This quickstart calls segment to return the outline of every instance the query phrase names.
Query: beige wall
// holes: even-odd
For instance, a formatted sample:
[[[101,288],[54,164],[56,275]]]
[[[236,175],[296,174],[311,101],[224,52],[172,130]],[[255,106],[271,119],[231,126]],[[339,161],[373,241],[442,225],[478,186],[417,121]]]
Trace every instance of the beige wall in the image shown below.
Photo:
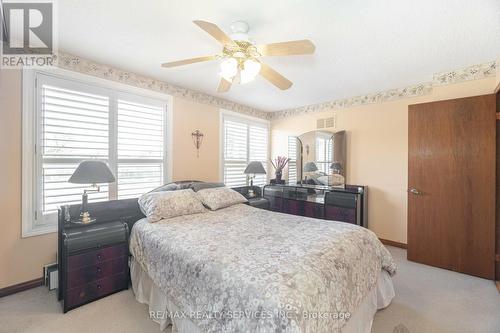
[[[0,70],[0,154],[1,158],[0,167],[0,210],[1,214],[0,231],[0,288],[41,277],[43,265],[54,262],[56,257],[56,234],[51,234],[23,239],[21,237],[21,75],[19,70]]]
[[[407,105],[438,100],[492,93],[495,86],[495,77],[491,78],[435,88],[432,94],[420,97],[378,104],[374,104],[335,111],[337,122],[337,130],[346,130],[348,135],[347,144],[347,182],[351,184],[367,185],[369,189],[369,228],[375,232],[380,238],[406,243],[407,215],[407,156],[408,152],[407,135],[408,122],[407,113]],[[333,115],[333,111],[274,120],[271,124],[272,138],[272,157],[279,155],[287,155],[287,136],[296,135],[315,129],[317,119]]]
[[[0,165],[0,211],[2,216],[0,224],[0,289],[9,286],[41,277],[43,265],[55,262],[57,238],[55,233],[21,239],[21,100],[22,87],[21,82],[21,72],[16,70],[0,70],[0,155],[2,159]],[[219,181],[219,108],[197,103],[179,98],[173,98],[173,113],[172,174],[172,180],[193,179],[212,181]],[[191,132],[197,129],[201,130],[205,135],[199,158],[196,157],[196,150],[191,138]]]
[[[174,98],[173,105],[173,138],[172,143],[173,157],[172,180],[186,180],[190,179],[208,181],[219,181],[220,176],[219,167],[220,160],[219,149],[219,123],[220,113],[218,108],[179,98]],[[199,157],[197,157],[196,150],[190,133],[198,129],[204,134],[202,145],[199,151]]]

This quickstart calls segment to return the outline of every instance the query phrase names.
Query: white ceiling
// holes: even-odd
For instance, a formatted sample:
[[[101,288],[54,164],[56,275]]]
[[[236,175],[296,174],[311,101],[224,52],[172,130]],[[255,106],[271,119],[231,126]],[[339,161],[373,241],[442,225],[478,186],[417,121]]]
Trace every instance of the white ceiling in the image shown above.
[[[58,0],[59,49],[93,60],[135,72],[268,111],[290,108],[390,89],[431,80],[434,73],[494,60],[500,55],[500,0],[257,0],[249,1],[221,0],[150,0],[146,1],[118,0]],[[218,63],[212,62],[190,65],[173,69],[164,69],[159,66],[163,62],[218,53],[221,47],[215,40],[192,23],[196,19],[213,22],[229,33],[229,26],[235,20],[246,20],[250,26],[250,37],[258,44],[308,38],[316,44],[315,55],[265,58],[266,62],[295,83],[289,90],[282,92],[260,77],[246,85],[235,85],[227,94],[217,94],[218,77]]]

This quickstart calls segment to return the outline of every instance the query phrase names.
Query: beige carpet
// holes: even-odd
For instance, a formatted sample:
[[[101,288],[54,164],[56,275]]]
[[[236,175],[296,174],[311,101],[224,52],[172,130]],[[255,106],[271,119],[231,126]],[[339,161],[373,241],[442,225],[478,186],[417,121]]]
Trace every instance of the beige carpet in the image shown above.
[[[406,261],[405,250],[389,247],[399,265],[399,272],[394,278],[396,297],[388,308],[377,313],[372,332],[422,333],[429,332],[443,333],[452,332],[487,332],[496,333],[500,332],[500,295],[491,281],[413,263]],[[159,326],[148,319],[147,307],[135,301],[131,290],[116,294],[74,310],[63,315],[55,294],[42,287],[34,289],[0,299],[0,332],[152,332],[159,333]]]

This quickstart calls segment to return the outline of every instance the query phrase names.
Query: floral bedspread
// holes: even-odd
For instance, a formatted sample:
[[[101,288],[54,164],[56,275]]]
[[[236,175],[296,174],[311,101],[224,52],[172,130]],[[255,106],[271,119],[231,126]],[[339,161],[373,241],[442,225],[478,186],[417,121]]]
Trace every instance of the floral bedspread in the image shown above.
[[[169,315],[187,316],[204,332],[338,332],[343,327],[371,289],[376,286],[381,268],[394,275],[396,267],[391,255],[372,232],[364,228],[345,223],[322,220],[272,212],[238,204],[221,210],[176,217],[150,224],[146,219],[137,222],[132,229],[130,249],[136,260],[152,279],[180,309],[181,313]]]

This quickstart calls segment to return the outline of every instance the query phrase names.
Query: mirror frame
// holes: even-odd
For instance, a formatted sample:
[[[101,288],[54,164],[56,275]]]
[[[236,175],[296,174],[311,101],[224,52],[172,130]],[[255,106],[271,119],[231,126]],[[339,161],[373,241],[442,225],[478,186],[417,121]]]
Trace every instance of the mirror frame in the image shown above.
[[[308,134],[313,133],[321,132],[326,133],[331,133],[331,140],[333,140],[333,154],[334,158],[332,159],[331,163],[336,162],[340,162],[342,166],[342,171],[340,174],[347,180],[347,159],[346,138],[347,134],[345,130],[335,131],[314,130],[303,133],[296,137],[298,143],[300,143],[300,149],[301,150],[297,149],[297,164],[299,164],[297,167],[297,182],[303,183],[304,177],[303,179],[304,155],[304,148],[303,141],[302,137]],[[300,164],[300,168],[298,167]]]

